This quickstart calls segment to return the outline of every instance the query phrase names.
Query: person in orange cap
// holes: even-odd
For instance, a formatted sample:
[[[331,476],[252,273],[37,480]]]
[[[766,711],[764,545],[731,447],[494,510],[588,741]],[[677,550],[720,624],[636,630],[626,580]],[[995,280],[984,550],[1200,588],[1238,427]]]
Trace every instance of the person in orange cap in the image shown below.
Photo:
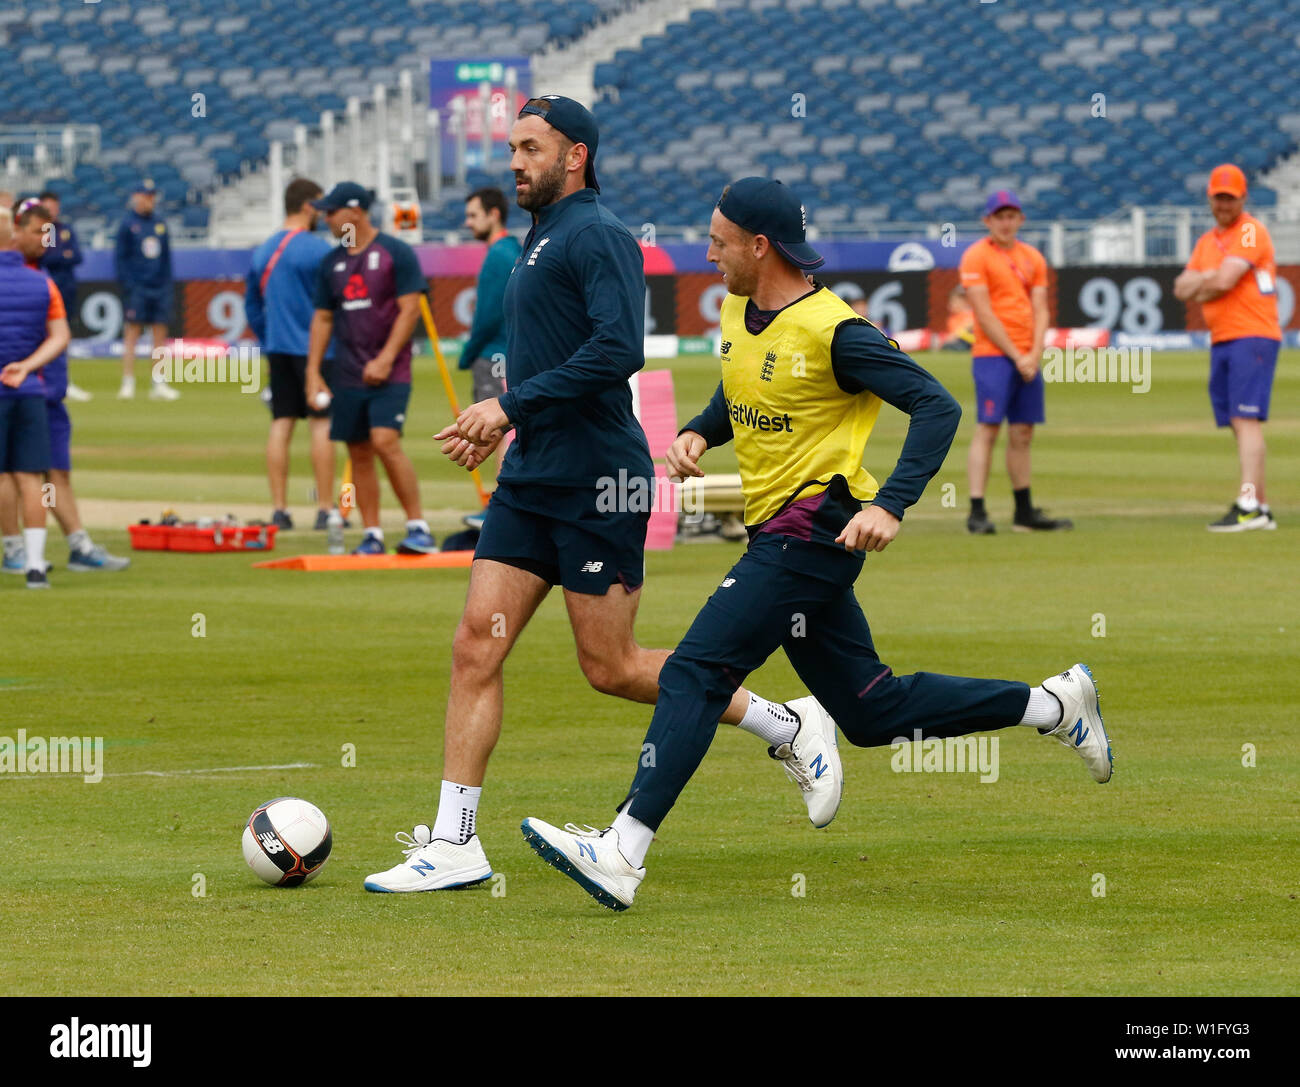
[[[1206,189],[1216,226],[1200,237],[1186,266],[1174,282],[1174,295],[1183,302],[1199,302],[1211,335],[1210,396],[1217,426],[1232,426],[1236,441],[1241,473],[1239,494],[1225,516],[1207,526],[1213,532],[1233,532],[1278,527],[1266,500],[1265,483],[1266,448],[1262,424],[1268,417],[1270,396],[1281,338],[1276,297],[1276,267],[1273,243],[1264,224],[1244,210],[1248,180],[1238,167],[1227,162],[1213,169]]]

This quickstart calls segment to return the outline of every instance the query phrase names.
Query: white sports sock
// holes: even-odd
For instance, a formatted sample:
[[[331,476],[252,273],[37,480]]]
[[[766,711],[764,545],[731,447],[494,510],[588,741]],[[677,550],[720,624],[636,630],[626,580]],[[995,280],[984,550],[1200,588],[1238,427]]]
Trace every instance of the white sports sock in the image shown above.
[[[654,837],[654,830],[635,819],[626,811],[619,811],[611,827],[618,833],[618,849],[633,868],[643,868],[645,856]]]
[[[464,844],[474,835],[477,809],[482,790],[482,786],[476,787],[460,785],[444,779],[441,783],[440,800],[435,823],[432,829],[432,838],[445,840],[458,844]]]
[[[70,550],[75,553],[83,553],[90,552],[93,548],[93,544],[87,532],[84,530],[78,530],[68,535],[67,540]]]
[[[751,692],[749,704],[743,719],[736,726],[765,740],[773,747],[793,741],[801,724],[798,716],[784,705],[771,702]]]
[[[3,553],[5,557],[11,557],[23,549],[23,539],[21,532],[16,535],[7,535],[3,536]]]
[[[23,533],[26,555],[26,569],[44,571],[45,567],[45,556],[44,552],[47,530],[43,528],[24,528]]]
[[[1236,503],[1240,509],[1246,512],[1251,512],[1261,507],[1256,495],[1253,486],[1247,488],[1243,488],[1238,497]]]
[[[1030,688],[1029,700],[1022,719],[1018,724],[1042,728],[1053,728],[1060,724],[1063,713],[1063,706],[1056,696],[1041,686]]]
[[[364,531],[366,535],[371,535],[382,542],[384,539],[384,533],[382,528],[377,526],[366,526]]]
[[[408,533],[416,531],[420,531],[425,533],[429,533],[429,527],[427,521],[420,519],[415,520],[407,520],[406,527]]]

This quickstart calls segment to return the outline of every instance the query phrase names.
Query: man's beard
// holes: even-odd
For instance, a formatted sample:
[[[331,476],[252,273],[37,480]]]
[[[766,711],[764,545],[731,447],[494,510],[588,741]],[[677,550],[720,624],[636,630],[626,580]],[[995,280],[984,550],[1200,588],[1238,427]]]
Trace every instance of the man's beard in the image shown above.
[[[525,177],[529,184],[528,191],[517,198],[518,205],[525,210],[534,212],[554,202],[559,198],[564,186],[565,168],[563,156],[559,156],[550,168],[549,168],[534,181]]]

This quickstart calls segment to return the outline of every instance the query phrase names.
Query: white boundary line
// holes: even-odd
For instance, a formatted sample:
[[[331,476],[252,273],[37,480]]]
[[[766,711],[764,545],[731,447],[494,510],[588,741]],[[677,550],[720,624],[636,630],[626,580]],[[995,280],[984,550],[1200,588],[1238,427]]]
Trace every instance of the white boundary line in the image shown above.
[[[163,771],[149,770],[103,775],[107,777],[145,776],[160,777],[208,774],[231,772],[282,770],[306,768],[316,768],[317,764],[306,762],[297,762],[288,764],[275,764],[255,766],[233,766],[199,769],[187,769]]]

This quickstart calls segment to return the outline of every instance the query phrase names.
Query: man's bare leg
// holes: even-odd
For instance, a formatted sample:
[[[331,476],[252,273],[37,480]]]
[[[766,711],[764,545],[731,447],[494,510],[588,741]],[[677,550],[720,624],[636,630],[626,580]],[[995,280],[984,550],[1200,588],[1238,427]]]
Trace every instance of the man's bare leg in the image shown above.
[[[380,498],[378,477],[376,472],[374,450],[369,440],[361,442],[348,442],[349,455],[352,463],[352,474],[357,506],[361,514],[363,527],[368,528],[380,528]]]
[[[373,427],[371,431],[371,445],[382,462],[397,499],[402,506],[408,520],[423,520],[423,515],[420,504],[418,478],[412,463],[402,447],[400,434],[396,429],[387,427]]]
[[[1232,417],[1231,424],[1235,436],[1239,458],[1241,477],[1240,493],[1244,495],[1251,494],[1257,499],[1260,505],[1267,505],[1266,492],[1266,445],[1262,423],[1259,419],[1238,417]]]
[[[1018,423],[1008,425],[1008,441],[1006,453],[1006,461],[1008,472],[1013,490],[1021,490],[1030,486],[1031,476],[1031,446],[1033,434],[1033,424]]]
[[[616,582],[603,597],[565,590],[564,596],[574,634],[580,666],[592,687],[598,691],[646,704],[654,704],[659,697],[658,677],[664,663],[671,654],[671,650],[642,648],[635,640],[634,626],[642,588],[629,592]],[[735,725],[741,722],[749,705],[749,692],[741,687],[735,693],[722,719],[724,723]]]
[[[515,642],[551,587],[547,581],[525,570],[491,560],[481,559],[473,561],[466,605],[454,637],[451,678],[444,735],[444,779],[462,786],[481,787],[490,757],[500,735],[503,712],[503,664]]]
[[[330,419],[322,417],[309,417],[308,421],[310,436],[310,455],[316,484],[318,508],[327,512],[333,507],[334,498],[335,450],[329,438]]]
[[[290,417],[274,418],[269,431],[266,449],[267,470],[273,510],[286,510],[288,469],[291,439],[296,419]]]

